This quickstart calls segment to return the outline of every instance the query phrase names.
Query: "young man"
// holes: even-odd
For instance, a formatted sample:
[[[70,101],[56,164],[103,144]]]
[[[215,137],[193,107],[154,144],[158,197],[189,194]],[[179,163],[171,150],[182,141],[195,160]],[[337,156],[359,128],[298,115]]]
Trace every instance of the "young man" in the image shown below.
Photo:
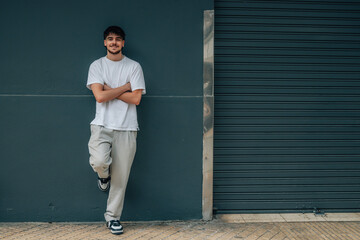
[[[93,62],[90,67],[88,75],[87,86],[93,93],[96,100],[96,114],[95,118],[91,123],[91,136],[89,142],[90,164],[95,172],[98,174],[98,186],[101,191],[106,191],[110,188],[105,215],[106,225],[114,235],[123,233],[123,228],[120,223],[120,219],[123,207],[126,187],[132,163],[135,155],[136,147],[136,140],[138,128],[136,105],[139,105],[142,94],[145,94],[145,85],[143,73],[140,64],[128,58],[121,53],[125,43],[125,33],[119,26],[110,26],[104,32],[104,45],[107,50],[107,55]]]

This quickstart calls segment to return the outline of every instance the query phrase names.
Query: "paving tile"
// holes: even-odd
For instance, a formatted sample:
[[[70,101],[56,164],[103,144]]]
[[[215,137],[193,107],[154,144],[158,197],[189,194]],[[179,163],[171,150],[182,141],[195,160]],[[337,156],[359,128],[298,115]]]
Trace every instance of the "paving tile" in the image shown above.
[[[326,215],[325,213],[324,219],[327,221],[360,221],[360,218],[359,214],[355,213],[327,213]]]
[[[230,230],[226,229],[223,227],[224,228],[219,228],[217,231],[207,238],[207,240],[217,240],[222,239],[222,236],[226,235],[227,231],[228,231]]]
[[[177,232],[177,228],[176,228],[172,226],[168,226],[168,227],[163,229],[161,232],[157,232],[157,233],[151,236],[150,234],[150,238],[148,235],[148,239],[163,239],[172,234],[176,232]]]
[[[287,239],[286,235],[279,229],[279,233],[278,231],[277,234],[272,237],[271,240],[283,240]]]
[[[262,238],[266,233],[273,228],[273,225],[269,224],[261,224],[258,228],[245,238],[245,239],[250,240],[257,240]]]
[[[291,214],[293,213],[288,213],[286,214],[280,214],[282,218],[283,218],[287,221],[285,222],[305,222],[322,221],[326,221],[324,217],[322,216],[318,216],[312,213],[307,213],[303,214],[301,213],[297,213]]]
[[[274,237],[278,235],[278,234],[282,232],[280,230],[276,225],[272,225],[272,227],[268,229],[265,233],[258,238],[258,240],[265,240],[274,239]]]
[[[220,214],[216,216],[216,218],[221,220],[225,222],[234,223],[245,223],[245,221],[242,216],[241,214]]]
[[[284,218],[279,214],[241,214],[241,216],[244,220],[246,223],[251,222],[286,222]]]
[[[235,238],[240,239],[247,239],[252,233],[256,231],[260,228],[261,228],[262,224],[261,224],[255,223],[257,224],[238,224],[242,226],[242,229],[238,229],[237,233],[235,237]]]
[[[164,237],[163,239],[169,240],[180,239],[181,239],[181,236],[184,240],[185,239],[187,238],[184,233],[186,232],[184,228],[185,227],[180,227],[176,229],[176,230],[169,233],[168,236]]]

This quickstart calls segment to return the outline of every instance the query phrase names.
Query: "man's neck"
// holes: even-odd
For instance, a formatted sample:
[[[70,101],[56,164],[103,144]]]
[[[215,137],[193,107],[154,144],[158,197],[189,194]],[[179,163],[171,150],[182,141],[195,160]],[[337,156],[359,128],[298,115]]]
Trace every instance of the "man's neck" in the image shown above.
[[[120,53],[115,55],[108,52],[107,54],[107,58],[110,60],[115,61],[121,61],[123,59],[124,55],[122,55],[121,51]]]

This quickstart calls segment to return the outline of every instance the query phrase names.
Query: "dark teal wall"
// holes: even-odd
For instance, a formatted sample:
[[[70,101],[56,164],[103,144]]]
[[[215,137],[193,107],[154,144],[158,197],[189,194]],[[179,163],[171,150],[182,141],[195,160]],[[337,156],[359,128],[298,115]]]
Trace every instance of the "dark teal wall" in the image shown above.
[[[125,55],[141,63],[144,71],[148,94],[144,96],[138,111],[141,131],[138,136],[138,149],[128,185],[123,220],[195,219],[201,217],[202,181],[202,46],[203,10],[214,8],[211,0],[189,1],[129,1],[23,1],[7,2],[0,8],[0,26],[2,30],[0,41],[1,62],[0,67],[1,84],[0,93],[0,108],[2,112],[0,123],[0,144],[1,164],[0,187],[0,221],[102,221],[106,203],[106,195],[97,190],[96,175],[89,166],[87,144],[90,133],[89,124],[94,117],[95,103],[90,91],[85,88],[88,68],[92,61],[106,54],[103,44],[102,32],[109,25],[120,25],[125,29],[127,36]]]

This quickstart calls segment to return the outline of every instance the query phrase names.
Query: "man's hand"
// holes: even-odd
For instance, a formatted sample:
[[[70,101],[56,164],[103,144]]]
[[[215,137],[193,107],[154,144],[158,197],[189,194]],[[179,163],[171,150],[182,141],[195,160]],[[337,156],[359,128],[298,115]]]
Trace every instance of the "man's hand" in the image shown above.
[[[131,87],[130,83],[128,83],[122,86],[125,86],[129,84],[129,91],[125,92],[116,98],[125,102],[129,104],[134,104],[139,105],[141,100],[142,94],[142,89],[138,89],[132,92],[131,91]],[[111,90],[112,88],[105,84],[104,86],[104,90]]]
[[[124,85],[122,86],[125,87],[126,91],[126,92],[131,91],[131,85],[129,81],[128,83],[127,83]],[[103,87],[104,87],[104,90],[109,90],[114,89],[110,87],[105,83]]]
[[[105,102],[107,102],[114,99],[118,97],[122,94],[130,90],[131,90],[131,86],[129,83],[117,88],[110,88],[110,86],[108,90],[105,90],[105,86],[109,87],[107,85],[103,85],[99,83],[93,83],[95,84],[91,84],[91,88],[95,97],[96,101],[100,103]]]
[[[132,104],[139,105],[141,100],[142,94],[143,89],[138,89],[131,92],[126,92],[121,95],[118,97],[116,98],[130,104]]]

